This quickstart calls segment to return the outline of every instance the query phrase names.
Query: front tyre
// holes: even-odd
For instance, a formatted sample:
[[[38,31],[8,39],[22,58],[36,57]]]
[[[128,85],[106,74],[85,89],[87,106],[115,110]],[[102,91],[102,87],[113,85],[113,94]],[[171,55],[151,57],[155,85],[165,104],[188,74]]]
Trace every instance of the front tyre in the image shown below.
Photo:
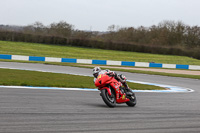
[[[115,107],[116,105],[116,98],[112,90],[111,91],[111,96],[109,95],[107,90],[106,89],[102,89],[104,90],[101,90],[101,95],[103,100],[106,104],[107,106],[111,107]]]
[[[130,101],[126,102],[127,105],[131,107],[134,107],[135,106],[137,102],[136,97],[134,92],[132,95],[132,96],[129,97]]]

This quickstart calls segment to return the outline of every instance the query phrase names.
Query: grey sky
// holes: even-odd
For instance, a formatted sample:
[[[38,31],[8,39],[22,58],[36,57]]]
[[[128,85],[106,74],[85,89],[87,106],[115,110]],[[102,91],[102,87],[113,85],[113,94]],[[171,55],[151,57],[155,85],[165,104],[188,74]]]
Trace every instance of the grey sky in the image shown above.
[[[108,27],[113,24],[118,25],[122,27],[128,27],[133,26],[135,27],[143,25],[144,26],[148,26],[155,25],[164,20],[168,20],[181,21],[192,26],[195,25],[200,25],[200,0],[0,0],[0,24],[21,25],[26,25],[34,23],[36,21],[42,22],[43,24],[48,25],[53,22],[58,22],[62,20],[75,26],[76,29],[85,30],[91,30],[106,31]]]

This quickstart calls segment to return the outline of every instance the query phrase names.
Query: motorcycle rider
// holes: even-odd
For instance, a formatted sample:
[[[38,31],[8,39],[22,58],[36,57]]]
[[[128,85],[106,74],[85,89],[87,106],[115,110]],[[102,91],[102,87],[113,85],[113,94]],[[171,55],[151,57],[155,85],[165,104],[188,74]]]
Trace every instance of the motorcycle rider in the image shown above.
[[[107,74],[114,77],[114,78],[122,83],[125,88],[126,92],[127,95],[130,96],[132,95],[132,91],[131,90],[128,86],[126,81],[126,77],[123,75],[122,74],[118,75],[116,72],[108,70],[109,69],[103,70],[102,71],[100,67],[96,67],[94,68],[93,69],[94,82],[95,82],[97,77],[99,76],[97,75],[103,74]]]

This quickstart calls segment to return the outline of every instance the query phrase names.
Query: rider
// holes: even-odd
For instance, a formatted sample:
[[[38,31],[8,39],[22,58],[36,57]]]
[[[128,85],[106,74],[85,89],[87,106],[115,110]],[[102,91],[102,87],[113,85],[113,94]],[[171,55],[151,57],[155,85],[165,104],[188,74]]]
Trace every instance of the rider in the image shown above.
[[[106,74],[105,73],[111,76],[112,76],[117,80],[121,82],[127,91],[127,93],[126,94],[130,96],[132,95],[132,91],[131,90],[128,86],[126,81],[126,77],[123,75],[122,74],[118,75],[116,72],[108,70],[109,69],[103,70],[102,71],[100,67],[96,67],[93,69],[94,83],[95,81],[98,76],[98,75],[102,74]]]

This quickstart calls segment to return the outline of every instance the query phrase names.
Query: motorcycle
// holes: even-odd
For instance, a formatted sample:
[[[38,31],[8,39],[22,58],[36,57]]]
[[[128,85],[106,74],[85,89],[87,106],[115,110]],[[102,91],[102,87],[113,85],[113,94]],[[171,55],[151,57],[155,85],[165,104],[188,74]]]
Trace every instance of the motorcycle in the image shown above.
[[[117,102],[118,104],[122,103],[126,103],[129,106],[133,107],[135,106],[137,102],[135,94],[134,95],[133,91],[131,96],[126,95],[126,91],[124,87],[122,87],[122,83],[116,80],[114,77],[107,74],[100,74],[97,78],[95,82],[95,86],[98,87],[99,92],[100,90],[100,95],[107,106],[111,107],[115,107]]]

